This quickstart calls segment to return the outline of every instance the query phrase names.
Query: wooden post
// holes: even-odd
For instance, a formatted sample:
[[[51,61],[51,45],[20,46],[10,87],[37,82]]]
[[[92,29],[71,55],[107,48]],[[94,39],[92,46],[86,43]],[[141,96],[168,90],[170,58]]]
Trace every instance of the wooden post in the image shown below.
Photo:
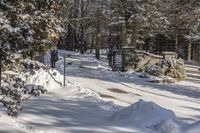
[[[113,65],[112,63],[113,67],[112,66],[113,70],[114,71],[115,71],[115,67],[116,63],[115,65],[116,61],[116,51],[113,51]]]
[[[65,82],[66,78],[66,57],[64,55],[64,76],[63,81],[64,79],[63,84],[63,86],[66,86],[66,80]]]
[[[188,42],[187,51],[187,61],[191,62],[189,61],[191,61],[192,53],[192,40],[193,39],[189,38]],[[189,36],[192,36],[190,35],[192,34],[190,30],[189,32]]]

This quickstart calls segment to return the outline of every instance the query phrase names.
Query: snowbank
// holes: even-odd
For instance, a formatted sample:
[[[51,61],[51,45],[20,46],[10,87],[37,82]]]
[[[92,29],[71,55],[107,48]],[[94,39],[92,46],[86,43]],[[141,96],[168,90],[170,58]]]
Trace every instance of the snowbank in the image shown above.
[[[21,75],[22,78],[27,81],[28,84],[32,84],[44,86],[44,88],[48,90],[48,91],[52,91],[59,90],[59,88],[63,87],[63,75],[61,73],[54,69],[46,70],[48,69],[40,69],[37,71],[35,71],[33,75],[30,75],[30,73],[26,73]],[[95,97],[99,99],[100,97],[97,93],[89,89],[78,86],[71,83],[67,81],[66,82],[66,87],[67,87],[69,91],[73,92],[78,93],[84,97],[89,96]]]
[[[44,86],[44,88],[48,90],[48,91],[60,88],[62,85],[62,83],[63,79],[61,74],[55,70],[48,70],[40,69],[37,71],[35,71],[33,75],[30,75],[30,73],[26,73],[22,75],[21,76],[26,80],[28,84],[32,84]]]
[[[180,129],[179,125],[172,121],[173,120],[167,119],[169,120],[164,120],[159,124],[155,126],[154,125],[155,130],[159,131],[161,133],[181,133],[180,130]]]
[[[136,103],[115,113],[111,116],[111,119],[114,121],[130,123],[134,126],[140,127],[143,128],[149,128],[154,127],[154,126],[159,124],[163,121],[169,119],[173,121],[175,120],[175,114],[171,111],[163,108],[152,102],[147,102],[142,100],[138,100],[140,101]],[[161,128],[162,126],[164,124],[161,124]]]
[[[185,132],[183,133],[199,133],[200,131],[200,121],[197,122],[188,126],[184,129]]]
[[[191,124],[186,126],[181,124],[178,122],[174,112],[161,107],[158,105],[152,102],[148,102],[141,100],[140,99],[137,103],[133,104],[128,107],[122,109],[117,112],[114,113],[110,118],[113,122],[117,122],[120,123],[125,124],[128,126],[136,127],[144,129],[150,129],[157,132],[162,133],[199,133],[200,131],[200,121],[196,122],[197,123]]]

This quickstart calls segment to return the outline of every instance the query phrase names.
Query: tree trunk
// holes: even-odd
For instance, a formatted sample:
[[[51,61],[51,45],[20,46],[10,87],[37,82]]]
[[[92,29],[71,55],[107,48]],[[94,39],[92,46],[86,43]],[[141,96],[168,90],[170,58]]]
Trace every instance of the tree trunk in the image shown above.
[[[177,32],[175,35],[175,52],[178,53],[179,43],[179,36]]]
[[[147,38],[145,42],[145,46],[144,50],[147,52],[149,52],[149,46],[150,38]]]
[[[84,23],[80,23],[80,31],[81,29],[80,33],[81,31],[80,35],[79,42],[81,42],[81,46],[80,47],[81,49],[80,50],[83,55],[86,51],[84,50],[86,50],[85,35],[85,28],[83,24]],[[84,2],[85,1],[81,0],[80,10],[81,8],[80,12],[81,11],[80,15],[81,13],[80,20],[82,17],[83,19],[85,14],[84,11]]]
[[[133,30],[132,28],[133,31],[131,39],[131,46],[133,46],[138,49],[139,47],[137,44],[138,36],[139,22],[137,18],[134,18],[132,24]]]
[[[125,5],[126,1],[127,0],[123,0],[122,3],[122,15],[124,18],[124,24],[122,24],[122,47],[125,46],[127,46],[127,22],[128,24],[126,17],[127,12],[126,11],[126,3]]]
[[[192,42],[191,38],[189,38],[188,43],[187,56],[187,61],[191,61],[192,51]],[[189,36],[191,36],[191,31],[189,31]]]
[[[180,22],[178,14],[180,12],[176,11],[175,14],[176,14],[175,17],[175,51],[178,55],[179,41],[179,31],[180,27],[179,29],[180,25]],[[180,1],[176,1],[179,2],[176,4],[180,4]]]
[[[100,59],[100,37],[101,39],[100,30],[101,20],[101,16],[100,9],[97,9],[96,20],[96,41],[95,50],[95,54],[97,59]]]
[[[122,46],[127,46],[127,39],[126,41],[127,37],[127,32],[125,27],[126,27],[124,23],[122,26]]]
[[[93,53],[94,45],[94,40],[95,36],[93,34],[92,36],[92,40],[90,49],[90,53]]]

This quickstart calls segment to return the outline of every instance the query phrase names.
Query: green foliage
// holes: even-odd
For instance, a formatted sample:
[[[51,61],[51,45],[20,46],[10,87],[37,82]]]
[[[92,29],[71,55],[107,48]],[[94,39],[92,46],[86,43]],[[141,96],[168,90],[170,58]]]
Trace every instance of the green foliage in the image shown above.
[[[0,2],[0,21],[1,19],[0,24],[1,25],[0,32],[1,30],[0,37],[0,45],[3,46],[9,46],[10,50],[14,51],[13,52],[21,50],[25,55],[31,51],[40,52],[45,52],[49,48],[55,43],[59,37],[61,32],[62,32],[62,19],[60,13],[62,11],[57,9],[61,9],[62,4],[62,0],[55,1],[51,0],[3,0],[3,2]],[[43,43],[46,42],[48,43]]]

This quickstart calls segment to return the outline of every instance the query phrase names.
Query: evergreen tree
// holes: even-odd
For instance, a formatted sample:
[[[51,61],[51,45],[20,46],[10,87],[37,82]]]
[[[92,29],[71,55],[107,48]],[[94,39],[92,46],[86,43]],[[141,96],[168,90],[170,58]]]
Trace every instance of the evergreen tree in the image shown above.
[[[21,50],[24,54],[30,53],[31,58],[33,58],[35,52],[42,52],[52,44],[59,38],[59,35],[62,31],[62,22],[63,20],[61,15],[60,17],[60,8],[62,5],[62,1],[40,0],[3,0],[0,4],[0,11],[2,15],[0,16],[3,20],[3,15],[9,23],[9,28],[6,30],[11,34],[5,34],[7,37],[6,41],[3,45],[8,45],[9,43],[10,48],[13,52]]]

